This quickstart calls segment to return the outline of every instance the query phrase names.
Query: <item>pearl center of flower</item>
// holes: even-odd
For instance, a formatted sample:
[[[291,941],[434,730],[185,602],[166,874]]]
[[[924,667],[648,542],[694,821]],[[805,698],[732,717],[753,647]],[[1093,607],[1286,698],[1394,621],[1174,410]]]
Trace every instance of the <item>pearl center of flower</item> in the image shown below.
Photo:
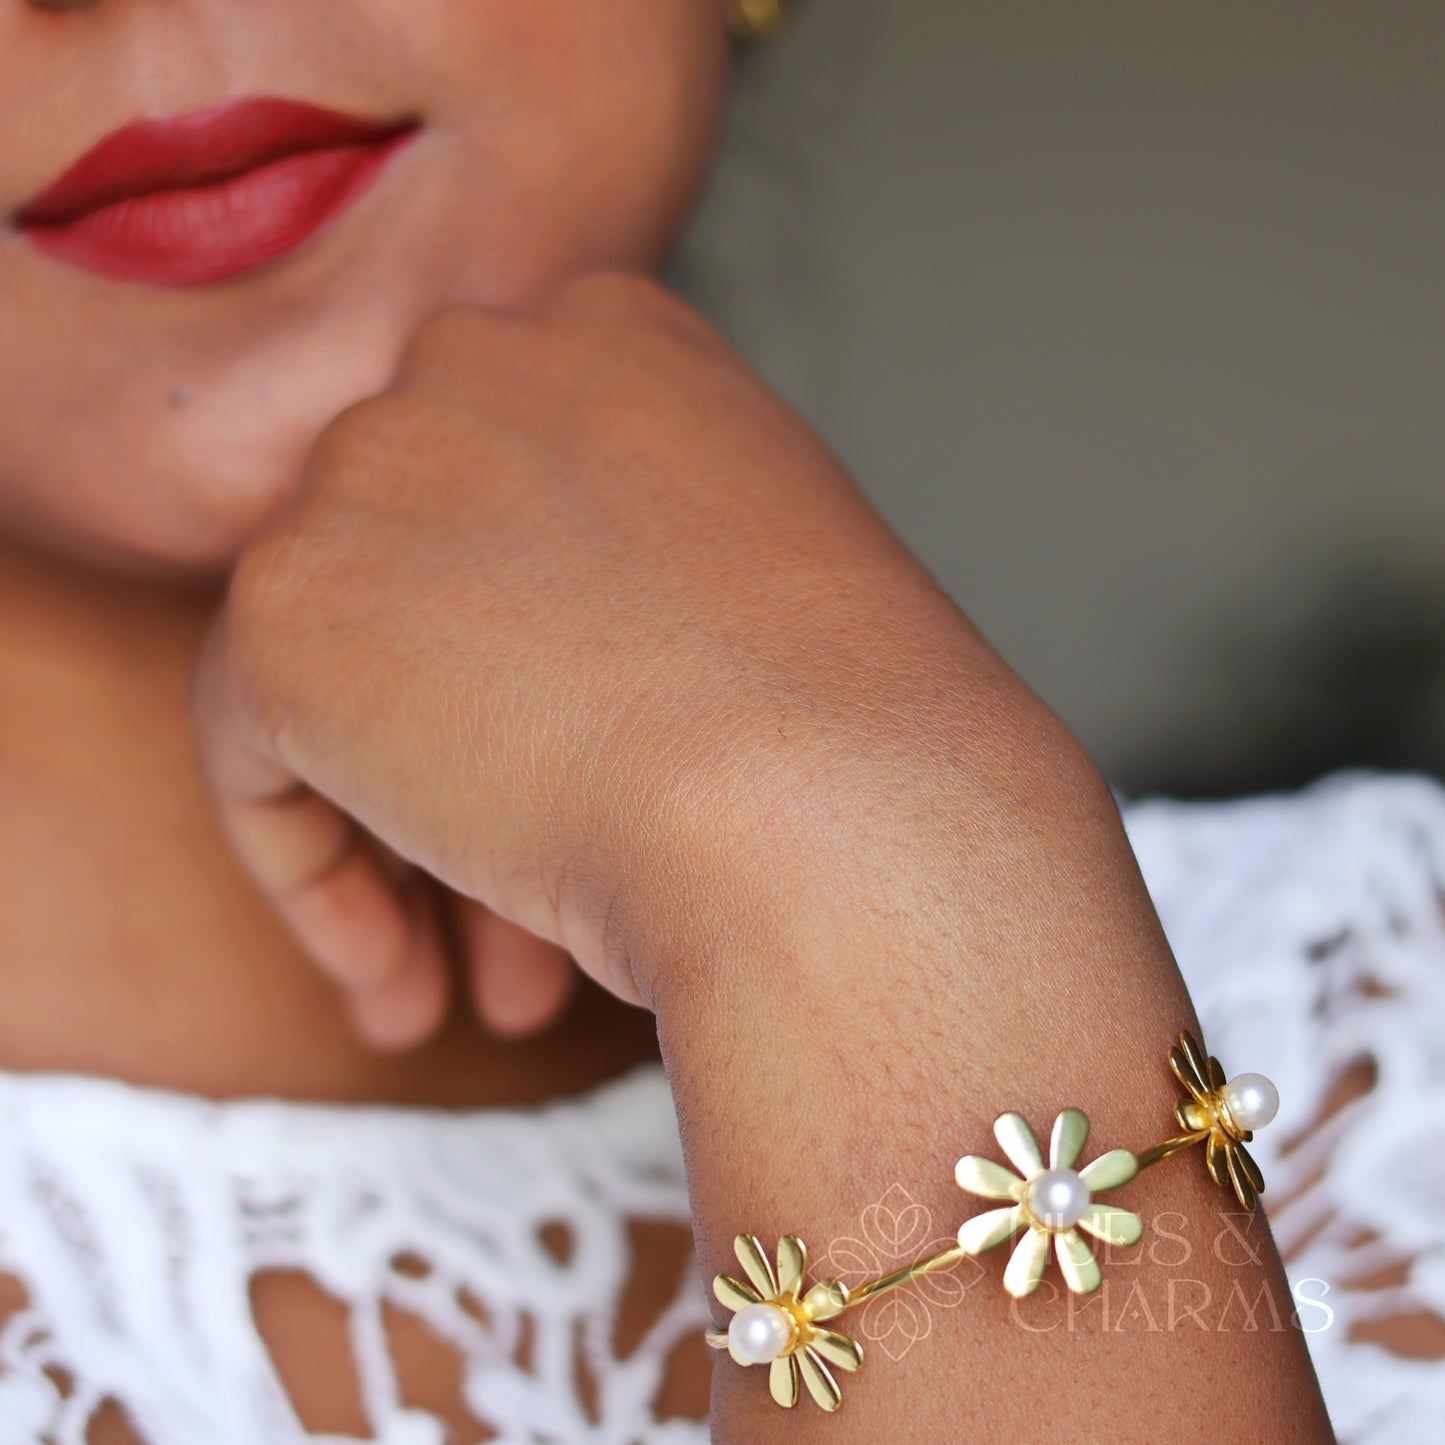
[[[768,1364],[782,1356],[792,1341],[794,1326],[785,1311],[772,1304],[764,1302],[747,1305],[733,1316],[728,1329],[729,1344],[734,1355],[749,1364]]]
[[[1223,1091],[1223,1099],[1235,1124],[1243,1131],[1252,1132],[1268,1125],[1276,1116],[1279,1105],[1278,1091],[1270,1079],[1260,1074],[1246,1072],[1227,1082]]]
[[[1048,1229],[1061,1231],[1071,1229],[1078,1223],[1091,1201],[1090,1191],[1078,1173],[1068,1169],[1055,1168],[1042,1172],[1029,1183],[1027,1194],[1027,1203],[1030,1213]]]

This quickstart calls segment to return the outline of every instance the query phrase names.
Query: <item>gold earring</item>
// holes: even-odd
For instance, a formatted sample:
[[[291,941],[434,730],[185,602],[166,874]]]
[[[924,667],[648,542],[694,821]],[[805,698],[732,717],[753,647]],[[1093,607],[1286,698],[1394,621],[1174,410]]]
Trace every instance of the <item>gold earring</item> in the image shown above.
[[[788,0],[728,0],[728,28],[734,39],[744,42],[765,40],[775,33],[781,24],[786,12]]]

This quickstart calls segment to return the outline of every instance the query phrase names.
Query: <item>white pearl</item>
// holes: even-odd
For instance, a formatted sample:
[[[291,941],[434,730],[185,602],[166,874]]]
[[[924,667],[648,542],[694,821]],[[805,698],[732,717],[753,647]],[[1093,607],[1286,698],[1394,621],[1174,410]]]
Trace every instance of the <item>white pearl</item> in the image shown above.
[[[1042,1223],[1054,1230],[1067,1230],[1076,1225],[1091,1202],[1090,1190],[1078,1173],[1067,1169],[1049,1169],[1036,1176],[1029,1184],[1027,1201],[1030,1212]]]
[[[768,1364],[783,1355],[792,1341],[793,1324],[782,1310],[770,1303],[755,1303],[744,1307],[733,1316],[728,1329],[729,1343],[733,1354],[750,1364]]]
[[[1252,1132],[1268,1125],[1276,1116],[1279,1105],[1278,1091],[1268,1077],[1255,1073],[1245,1073],[1231,1080],[1225,1086],[1223,1097],[1231,1117],[1240,1130]]]

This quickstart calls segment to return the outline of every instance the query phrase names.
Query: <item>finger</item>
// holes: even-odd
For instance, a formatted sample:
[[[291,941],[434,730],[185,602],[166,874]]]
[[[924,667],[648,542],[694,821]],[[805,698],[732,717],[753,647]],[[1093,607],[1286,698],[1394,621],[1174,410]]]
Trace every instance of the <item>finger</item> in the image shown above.
[[[411,952],[410,921],[398,893],[400,883],[389,875],[382,861],[358,826],[317,795],[298,786],[290,794],[271,800],[232,801],[225,821],[231,839],[256,881],[273,897],[296,939],[321,968],[342,988],[375,988],[398,970]]]
[[[397,966],[375,986],[350,989],[347,995],[349,1010],[356,1032],[374,1048],[390,1052],[416,1047],[436,1032],[447,1016],[451,983],[448,970],[436,966],[436,958],[446,952],[437,914],[437,905],[424,887],[414,886],[407,910],[411,924],[406,950]]]
[[[486,1027],[501,1036],[520,1037],[538,1032],[553,1023],[564,1010],[573,992],[577,965],[566,952],[477,903],[461,899],[460,925],[467,959],[473,1008]]]
[[[279,755],[276,729],[263,729],[229,676],[224,626],[213,631],[198,665],[193,699],[199,759],[221,823],[239,859],[305,953],[342,988],[373,994],[367,1018],[375,1020],[382,986],[395,981],[398,1004],[409,1000],[419,1012],[419,998],[446,992],[447,964],[444,944],[427,910],[419,907],[369,836],[352,820],[301,781]],[[430,972],[433,979],[424,985],[420,975]]]

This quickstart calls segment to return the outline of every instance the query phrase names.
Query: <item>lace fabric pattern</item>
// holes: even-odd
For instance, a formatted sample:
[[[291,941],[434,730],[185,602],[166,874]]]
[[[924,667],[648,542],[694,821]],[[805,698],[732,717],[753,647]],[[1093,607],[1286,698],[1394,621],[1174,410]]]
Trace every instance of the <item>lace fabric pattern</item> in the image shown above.
[[[1344,775],[1297,795],[1217,804],[1144,803],[1125,810],[1130,836],[1195,1002],[1210,1050],[1235,1069],[1259,1069],[1276,1081],[1282,1100],[1279,1118],[1249,1146],[1269,1182],[1265,1201],[1292,1284],[1315,1303],[1299,1311],[1338,1438],[1346,1445],[1438,1445],[1445,1436],[1445,988],[1445,790],[1427,779]]]
[[[444,1112],[199,1101],[86,1078],[0,1076],[0,1270],[24,1284],[29,1300],[0,1330],[0,1445],[81,1445],[103,1400],[120,1401],[146,1445],[444,1445],[447,1430],[433,1414],[405,1405],[382,1319],[388,1304],[418,1317],[461,1355],[468,1408],[507,1445],[701,1445],[705,1426],[656,1418],[656,1397],[670,1350],[708,1320],[706,1295],[690,1269],[636,1348],[617,1358],[613,1325],[629,1272],[629,1220],[687,1221],[684,1175],[669,1096],[661,1073],[646,1069],[584,1097],[533,1111]],[[1385,1343],[1382,1321],[1445,1321],[1445,790],[1419,779],[1336,778],[1298,796],[1219,805],[1141,804],[1125,809],[1131,837],[1198,1006],[1210,1049],[1236,1068],[1260,1068],[1279,1083],[1281,1118],[1251,1146],[1269,1179],[1268,1204],[1292,1280],[1322,1304],[1300,1312],[1341,1440],[1350,1445],[1434,1445],[1445,1417],[1445,1350]],[[261,1270],[301,1271],[344,1305],[370,1433],[357,1437],[306,1433],[254,1319],[249,1286]],[[545,1244],[548,1226],[564,1227],[571,1243],[564,1260]],[[1363,1069],[1364,1083],[1340,1100],[1339,1080]],[[578,1386],[579,1359],[593,1385],[584,1400]]]
[[[439,1112],[241,1102],[218,1105],[89,1079],[0,1077],[0,1267],[26,1284],[31,1304],[11,1318],[0,1340],[0,1445],[81,1445],[97,1407],[108,1397],[121,1402],[146,1445],[341,1445],[357,1438],[385,1445],[446,1445],[442,1422],[403,1404],[382,1321],[388,1303],[421,1319],[464,1357],[467,1407],[507,1445],[578,1441],[594,1445],[698,1445],[707,1435],[695,1422],[656,1422],[652,1407],[669,1351],[707,1323],[707,1304],[691,1271],[626,1359],[613,1353],[615,1314],[629,1275],[629,1219],[687,1222],[686,1188],[670,1100],[662,1074],[649,1068],[573,1101],[533,1111]],[[260,1270],[300,1270],[344,1306],[370,1433],[360,1438],[308,1435],[298,1419],[253,1317],[249,1284]],[[545,1242],[548,1228],[566,1231],[565,1261]],[[586,1401],[579,1392],[579,1370],[593,1383]],[[64,1394],[53,1379],[57,1369],[74,1384]]]

